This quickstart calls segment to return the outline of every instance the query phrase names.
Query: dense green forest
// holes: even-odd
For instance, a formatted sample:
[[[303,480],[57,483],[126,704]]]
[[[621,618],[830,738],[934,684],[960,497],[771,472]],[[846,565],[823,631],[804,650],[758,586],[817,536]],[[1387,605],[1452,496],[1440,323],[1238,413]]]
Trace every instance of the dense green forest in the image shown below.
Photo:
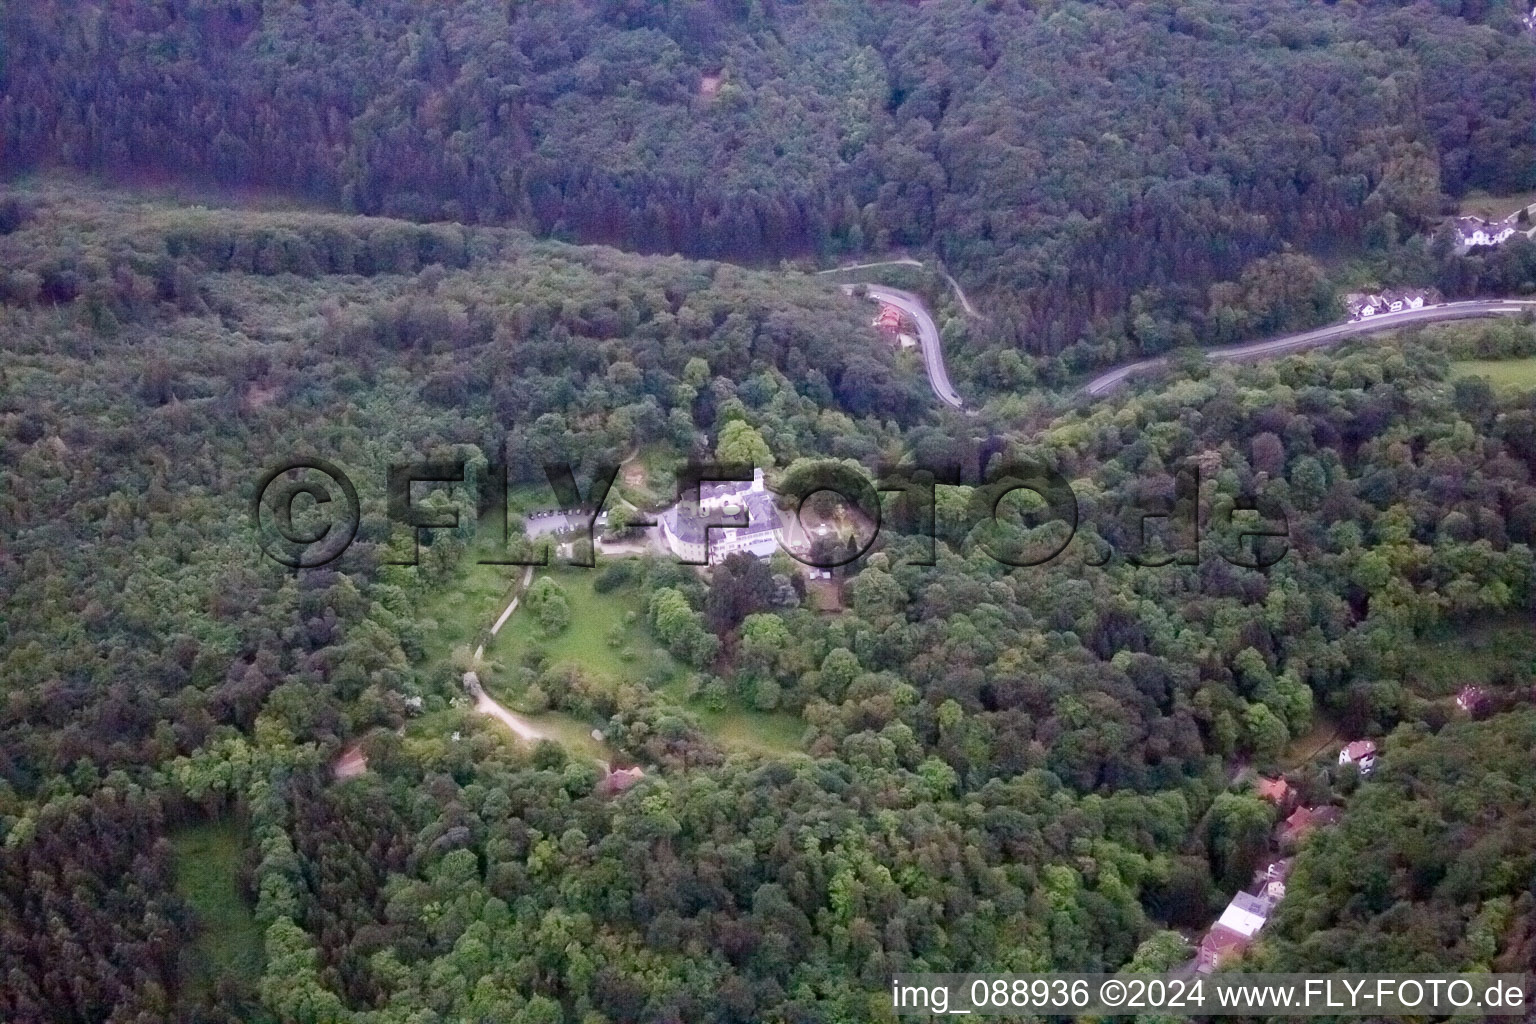
[[[1343,971],[1472,969],[1527,972],[1536,953],[1532,850],[1529,838],[1533,818],[1531,749],[1536,748],[1536,718],[1528,708],[1480,722],[1455,722],[1434,736],[1422,728],[1404,730],[1394,738],[1392,763],[1352,800],[1351,811],[1340,828],[1323,834],[1298,867],[1297,887],[1304,898],[1284,902],[1283,937],[1269,953],[1266,969]]]
[[[198,209],[68,186],[13,189],[0,198],[0,526],[0,639],[0,1016],[9,1021],[824,1022],[884,1019],[888,977],[897,970],[1110,970],[1169,946],[1169,929],[1202,927],[1261,855],[1272,812],[1233,781],[1236,767],[1288,768],[1347,811],[1337,830],[1305,848],[1274,939],[1254,954],[1296,967],[1473,967],[1529,961],[1530,661],[1518,657],[1485,680],[1502,701],[1483,721],[1446,724],[1453,679],[1420,672],[1445,633],[1498,621],[1528,637],[1536,530],[1536,396],[1456,374],[1452,360],[1536,354],[1536,326],[1514,321],[1408,336],[1246,368],[1193,364],[1171,382],[1097,404],[1046,391],[960,415],[932,401],[916,364],[877,340],[864,303],[813,277],[539,241],[515,229],[309,213]],[[455,704],[459,676],[423,610],[456,598],[481,535],[473,522],[431,533],[419,569],[388,566],[410,543],[385,517],[385,469],[403,458],[508,454],[515,486],[528,493],[551,458],[591,466],[645,447],[675,461],[739,444],[767,449],[776,468],[811,459],[959,464],[966,482],[939,490],[937,564],[925,567],[912,511],[894,497],[879,544],[837,578],[843,610],[822,613],[779,592],[780,563],[731,562],[706,579],[668,559],[605,560],[592,585],[646,609],[633,626],[673,652],[684,686],[663,689],[638,672],[613,682],[530,651],[504,671],[571,719],[601,725],[612,754],[647,770],[635,789],[605,797],[600,766],[569,747],[518,744],[500,725]],[[260,472],[292,454],[318,454],[352,471],[364,505],[358,544],[331,567],[291,573],[259,554],[246,513]],[[1194,538],[1158,530],[1142,545],[1140,513],[1170,504],[1192,462],[1211,511],[1261,494],[1286,510],[1290,551],[1268,571],[1243,568],[1228,533],[1212,528],[1198,564],[1140,568],[1127,556],[1188,549]],[[1060,524],[973,517],[989,466],[1035,458],[1073,483],[1084,525],[1060,559],[1011,569],[987,549],[1055,543]],[[177,858],[190,828],[243,838],[232,879],[262,936],[262,966],[195,969],[213,927]],[[732,706],[799,720],[798,750],[771,754],[735,748],[709,724]],[[1378,779],[1324,778],[1307,740],[1319,727],[1383,742]],[[368,771],[338,782],[330,765],[360,739]],[[472,510],[489,495],[455,492]]]
[[[415,220],[510,224],[571,240],[745,262],[915,250],[938,257],[972,289],[991,318],[951,339],[961,364],[1002,349],[1095,362],[1329,319],[1332,298],[1314,287],[1323,270],[1300,255],[1387,251],[1435,223],[1468,188],[1507,192],[1536,187],[1536,104],[1528,84],[1535,49],[1513,0],[1444,3],[1140,2],[673,0],[508,0],[275,3],[261,0],[181,0],[120,4],[42,1],[0,4],[0,170],[64,165],[138,183],[172,178],[302,195],[339,209]]]

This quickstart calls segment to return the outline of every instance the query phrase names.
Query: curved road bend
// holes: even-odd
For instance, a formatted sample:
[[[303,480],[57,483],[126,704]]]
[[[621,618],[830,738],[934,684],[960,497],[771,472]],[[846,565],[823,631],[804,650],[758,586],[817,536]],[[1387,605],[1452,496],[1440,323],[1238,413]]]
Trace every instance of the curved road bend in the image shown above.
[[[889,260],[848,265],[815,272],[815,276],[886,266],[911,266],[921,268],[925,265],[920,261],[908,257]],[[975,308],[955,278],[947,272],[940,270],[939,272],[952,290],[967,315],[977,319],[985,319],[981,313]],[[1536,233],[1535,227],[1532,233]]]
[[[865,285],[866,292],[872,298],[899,308],[913,320],[918,329],[920,346],[924,357],[926,372],[935,395],[943,402],[957,409],[962,407],[962,400],[951,384],[943,361],[942,344],[936,324],[919,297],[911,292],[875,285]],[[846,293],[852,294],[854,285],[843,286]]]
[[[1536,300],[1495,299],[1455,302],[1395,313],[1380,314],[1367,320],[1351,321],[1262,341],[1225,346],[1205,350],[1205,356],[1214,361],[1248,361],[1334,344],[1347,338],[1421,323],[1517,314],[1526,311],[1536,311]],[[1132,376],[1167,365],[1167,357],[1154,357],[1123,365],[1093,378],[1081,389],[1084,394],[1097,397],[1110,393]]]

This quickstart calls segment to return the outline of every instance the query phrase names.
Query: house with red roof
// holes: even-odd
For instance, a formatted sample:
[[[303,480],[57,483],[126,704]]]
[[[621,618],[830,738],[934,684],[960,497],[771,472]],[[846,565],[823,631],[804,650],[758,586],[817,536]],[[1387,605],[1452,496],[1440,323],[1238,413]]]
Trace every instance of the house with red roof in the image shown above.
[[[1235,932],[1218,924],[1212,927],[1203,938],[1197,953],[1195,970],[1200,973],[1211,973],[1220,967],[1223,963],[1237,958],[1251,946],[1253,939]]]
[[[1347,745],[1341,750],[1338,759],[1339,766],[1356,764],[1361,775],[1369,774],[1374,768],[1377,751],[1377,745],[1372,739],[1355,740]]]
[[[880,312],[873,321],[872,326],[893,337],[898,336],[903,330],[905,326],[905,316],[899,308],[893,305],[882,303]]]
[[[1279,838],[1282,845],[1293,847],[1318,827],[1335,824],[1343,814],[1339,808],[1330,806],[1322,807],[1299,807],[1281,824]]]
[[[645,774],[642,769],[637,766],[629,768],[612,770],[598,783],[598,794],[605,796],[614,796],[624,792],[636,785],[643,779]]]
[[[1255,789],[1259,797],[1273,804],[1283,812],[1296,800],[1296,791],[1287,781],[1284,777],[1272,778],[1259,776],[1255,784]]]
[[[1220,917],[1203,938],[1196,959],[1196,971],[1208,973],[1218,968],[1222,963],[1240,956],[1252,943],[1265,924],[1273,904],[1259,896],[1240,891],[1232,899]]]

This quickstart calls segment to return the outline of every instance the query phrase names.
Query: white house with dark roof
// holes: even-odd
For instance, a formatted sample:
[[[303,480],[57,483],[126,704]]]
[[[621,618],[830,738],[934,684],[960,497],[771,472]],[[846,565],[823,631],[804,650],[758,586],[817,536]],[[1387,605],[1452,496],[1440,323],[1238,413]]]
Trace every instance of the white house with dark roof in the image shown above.
[[[1516,220],[1517,214],[1502,220],[1491,222],[1472,216],[1458,218],[1455,222],[1456,237],[1458,249],[1465,251],[1474,247],[1499,245],[1514,235],[1517,229]]]
[[[752,481],[701,482],[699,503],[681,502],[666,510],[660,518],[662,535],[669,549],[681,560],[696,564],[718,564],[733,554],[746,553],[758,558],[767,558],[780,548],[783,522],[772,495],[766,488],[762,468],[757,468]],[[730,527],[719,525],[722,521],[742,517],[746,519],[746,526]]]

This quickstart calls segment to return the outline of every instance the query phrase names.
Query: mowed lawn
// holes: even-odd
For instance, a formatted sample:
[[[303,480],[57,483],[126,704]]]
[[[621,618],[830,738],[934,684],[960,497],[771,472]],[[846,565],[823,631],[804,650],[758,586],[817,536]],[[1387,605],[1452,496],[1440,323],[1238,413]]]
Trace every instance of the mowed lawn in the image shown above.
[[[571,626],[554,638],[544,638],[521,605],[487,650],[487,658],[509,668],[518,663],[524,652],[536,647],[544,649],[552,666],[570,665],[580,668],[591,678],[615,682],[631,680],[649,683],[675,699],[685,672],[652,638],[645,620],[645,597],[636,587],[627,586],[599,594],[592,585],[599,571],[565,567],[536,570],[535,579],[548,574],[564,588],[571,611]],[[713,712],[700,704],[679,702],[708,734],[725,748],[765,753],[782,753],[800,750],[805,724],[797,715],[761,712],[736,706]],[[590,739],[565,716],[537,715],[534,720],[559,735],[563,743],[576,749]],[[616,630],[623,642],[616,648],[608,639]]]
[[[175,854],[176,888],[194,909],[200,928],[187,966],[188,982],[195,990],[209,992],[219,976],[228,972],[254,985],[259,982],[263,966],[263,939],[252,912],[240,897],[237,882],[239,864],[243,848],[241,829],[233,822],[210,822],[181,829],[170,835]]]
[[[1470,215],[1493,219],[1502,218],[1536,202],[1536,191],[1528,191],[1505,196],[1491,196],[1484,192],[1473,190],[1461,199],[1458,205],[1459,215]]]
[[[624,587],[601,595],[592,588],[600,570],[558,566],[535,570],[534,582],[545,575],[552,578],[563,588],[570,608],[570,625],[555,637],[544,637],[521,604],[487,649],[486,656],[508,667],[519,662],[525,652],[536,647],[544,650],[552,666],[571,665],[579,668],[592,678],[614,682],[631,679],[664,683],[676,677],[679,668],[669,654],[655,644],[645,623],[645,598],[633,587]],[[611,633],[623,637],[618,647],[609,642]]]
[[[555,565],[535,569],[534,580],[549,575],[564,589],[571,615],[569,627],[554,637],[544,637],[522,604],[485,648],[485,662],[478,672],[491,694],[514,707],[521,694],[511,671],[531,650],[543,650],[551,667],[572,666],[596,681],[616,684],[622,681],[646,682],[674,699],[698,720],[700,727],[726,749],[777,754],[800,751],[805,724],[796,714],[761,712],[734,704],[718,711],[678,699],[686,671],[653,638],[647,625],[645,593],[632,584],[599,594],[593,585],[601,570]],[[425,602],[422,616],[432,622],[423,640],[430,662],[447,662],[456,647],[472,649],[505,606],[522,568],[472,565],[472,559],[492,550],[489,530],[481,530],[482,537],[455,575]],[[604,758],[605,749],[588,735],[593,726],[557,711],[529,717],[556,736],[570,752]]]
[[[731,704],[717,712],[695,703],[686,705],[703,730],[726,749],[771,754],[786,754],[804,750],[801,742],[807,723],[797,715],[784,712],[763,712]]]
[[[1521,390],[1536,388],[1536,356],[1519,359],[1495,360],[1469,360],[1457,361],[1452,364],[1452,376],[1483,376],[1489,378],[1493,386],[1501,390]]]

